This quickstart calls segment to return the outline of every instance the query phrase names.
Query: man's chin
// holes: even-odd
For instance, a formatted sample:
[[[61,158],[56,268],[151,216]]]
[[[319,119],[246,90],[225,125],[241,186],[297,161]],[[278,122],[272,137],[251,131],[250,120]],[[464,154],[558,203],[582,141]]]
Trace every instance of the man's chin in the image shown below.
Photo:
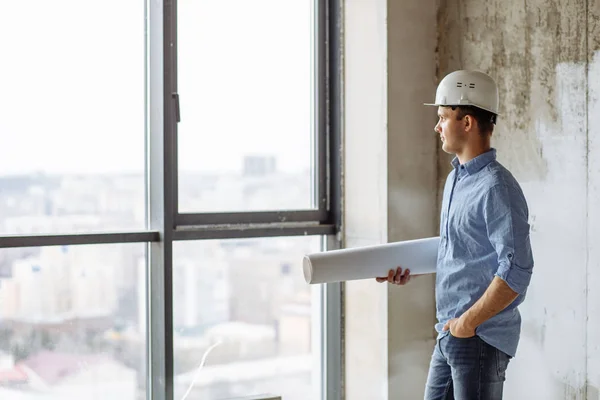
[[[442,149],[445,153],[454,155],[455,153],[455,151],[454,151],[448,146],[446,142],[443,142],[441,147]]]

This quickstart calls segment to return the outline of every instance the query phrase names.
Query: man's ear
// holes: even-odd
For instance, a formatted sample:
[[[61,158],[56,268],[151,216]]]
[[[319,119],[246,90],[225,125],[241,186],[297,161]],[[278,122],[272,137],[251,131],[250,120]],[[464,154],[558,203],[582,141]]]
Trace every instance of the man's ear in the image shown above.
[[[474,118],[471,115],[467,114],[464,118],[464,128],[466,132],[472,131],[473,130],[475,126],[474,125],[476,122]]]

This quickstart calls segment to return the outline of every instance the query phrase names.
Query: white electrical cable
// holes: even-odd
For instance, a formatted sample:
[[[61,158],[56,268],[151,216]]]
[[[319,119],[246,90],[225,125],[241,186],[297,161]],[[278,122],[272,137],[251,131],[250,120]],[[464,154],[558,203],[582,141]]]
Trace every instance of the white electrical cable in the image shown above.
[[[186,392],[181,400],[185,400],[191,391],[194,385],[197,380],[204,365],[206,358],[212,349],[223,343],[220,339],[218,341],[208,348],[205,352],[202,358],[202,359],[195,376]]]

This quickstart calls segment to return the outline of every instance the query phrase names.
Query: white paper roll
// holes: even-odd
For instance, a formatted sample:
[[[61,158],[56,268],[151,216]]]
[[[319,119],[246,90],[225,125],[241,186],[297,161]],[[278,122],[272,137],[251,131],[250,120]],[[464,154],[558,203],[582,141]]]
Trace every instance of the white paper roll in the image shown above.
[[[306,282],[310,284],[330,283],[373,278],[387,276],[389,270],[399,267],[410,270],[411,275],[432,273],[436,271],[437,256],[440,236],[428,238],[354,248],[343,249],[309,254],[303,257],[303,271]]]

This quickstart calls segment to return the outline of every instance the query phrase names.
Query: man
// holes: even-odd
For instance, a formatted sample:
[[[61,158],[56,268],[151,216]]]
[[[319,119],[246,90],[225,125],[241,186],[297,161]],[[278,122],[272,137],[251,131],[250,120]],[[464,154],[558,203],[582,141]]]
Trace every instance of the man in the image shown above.
[[[442,206],[436,280],[437,339],[430,365],[424,399],[489,400],[502,398],[506,370],[511,358],[515,356],[520,335],[521,318],[517,307],[523,302],[531,277],[534,263],[530,244],[527,203],[519,184],[507,169],[496,160],[496,150],[489,144],[498,113],[498,89],[492,78],[480,72],[468,71],[456,71],[446,76],[437,88],[435,104],[426,104],[437,106],[439,120],[434,130],[440,135],[443,151],[455,155],[450,173],[445,184]],[[410,279],[410,270],[403,271],[400,267],[376,281],[405,285]]]

